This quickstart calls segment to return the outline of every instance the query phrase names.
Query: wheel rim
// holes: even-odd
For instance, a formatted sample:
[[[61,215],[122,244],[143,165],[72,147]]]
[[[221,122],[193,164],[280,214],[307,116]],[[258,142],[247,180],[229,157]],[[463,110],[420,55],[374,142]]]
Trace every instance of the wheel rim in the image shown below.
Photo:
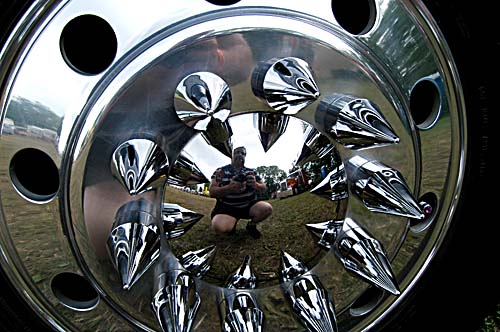
[[[352,26],[344,9],[325,0],[311,8],[285,2],[268,7],[256,2],[217,3],[190,0],[175,6],[155,2],[145,9],[130,4],[106,5],[70,1],[32,7],[2,51],[2,134],[0,144],[2,159],[2,266],[11,281],[25,293],[26,299],[54,327],[88,329],[88,321],[104,329],[233,330],[246,318],[254,328],[297,330],[366,330],[385,319],[413,288],[445,237],[460,188],[465,150],[463,106],[459,82],[446,44],[424,7],[390,1],[366,2],[366,18]],[[294,197],[273,201],[273,222],[290,222],[289,227],[262,223],[263,240],[251,241],[240,231],[235,238],[209,235],[209,210],[200,213],[198,201],[175,187],[208,182],[213,170],[229,160],[231,148],[246,144],[252,167],[278,165],[287,172],[293,167],[305,169],[313,184]],[[319,318],[301,301],[318,299]],[[169,305],[187,316],[171,314]]]

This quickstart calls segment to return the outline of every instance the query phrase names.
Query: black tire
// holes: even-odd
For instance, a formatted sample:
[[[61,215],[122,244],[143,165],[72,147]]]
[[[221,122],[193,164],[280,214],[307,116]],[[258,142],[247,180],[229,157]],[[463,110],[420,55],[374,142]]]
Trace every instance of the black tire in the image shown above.
[[[461,191],[460,202],[453,221],[452,229],[447,235],[445,242],[412,292],[398,307],[397,311],[385,320],[383,331],[420,331],[424,330],[473,332],[478,330],[485,315],[491,312],[500,301],[500,280],[496,266],[498,262],[498,223],[493,212],[496,185],[492,181],[495,177],[491,172],[492,116],[498,106],[494,104],[498,86],[498,77],[494,74],[498,69],[500,38],[491,26],[492,22],[487,16],[496,11],[492,3],[472,4],[425,0],[425,4],[441,29],[450,48],[457,66],[463,88],[467,110],[468,149],[464,183]],[[2,288],[0,295],[0,323],[4,331],[46,331],[50,330],[17,293],[4,273],[0,273],[0,281]],[[0,40],[2,46],[29,3],[24,1],[0,2]]]
[[[432,263],[426,274],[408,300],[402,307],[401,315],[393,318],[393,325],[389,326],[389,331],[420,331],[429,329],[436,330],[477,331],[487,315],[493,313],[500,300],[499,275],[490,268],[498,255],[495,243],[498,232],[498,224],[492,221],[494,200],[493,195],[483,194],[485,189],[491,184],[492,114],[494,107],[494,94],[499,84],[488,72],[498,66],[495,60],[499,54],[499,38],[489,26],[489,14],[494,9],[487,4],[470,6],[464,2],[448,3],[437,1],[425,1],[426,5],[435,18],[447,41],[457,65],[463,87],[467,109],[468,133],[467,169],[459,207],[456,212],[452,230],[448,235],[445,243]]]

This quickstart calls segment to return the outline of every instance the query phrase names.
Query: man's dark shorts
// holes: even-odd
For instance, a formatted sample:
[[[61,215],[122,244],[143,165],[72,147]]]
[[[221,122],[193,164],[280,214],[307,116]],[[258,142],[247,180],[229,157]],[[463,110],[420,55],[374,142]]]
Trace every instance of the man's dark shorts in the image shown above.
[[[239,208],[231,206],[229,206],[223,203],[219,202],[217,202],[214,208],[211,213],[211,218],[213,219],[215,215],[220,214],[224,214],[229,215],[237,219],[237,220],[242,219],[251,219],[249,212],[251,208],[258,201],[253,201],[249,203],[247,207]]]

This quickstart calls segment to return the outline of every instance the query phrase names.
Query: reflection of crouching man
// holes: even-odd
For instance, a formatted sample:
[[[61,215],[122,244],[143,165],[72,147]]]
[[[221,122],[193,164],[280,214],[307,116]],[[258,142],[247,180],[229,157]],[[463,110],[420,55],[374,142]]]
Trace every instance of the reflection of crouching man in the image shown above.
[[[254,170],[244,166],[246,155],[246,149],[243,147],[239,147],[233,150],[232,163],[217,169],[212,176],[210,187],[210,196],[217,198],[217,202],[211,214],[212,220],[212,227],[216,233],[232,233],[236,228],[236,224],[239,219],[251,219],[246,228],[247,232],[254,238],[260,238],[260,233],[255,226],[272,214],[272,207],[269,203],[261,201],[257,201],[257,192],[265,192],[266,186]]]

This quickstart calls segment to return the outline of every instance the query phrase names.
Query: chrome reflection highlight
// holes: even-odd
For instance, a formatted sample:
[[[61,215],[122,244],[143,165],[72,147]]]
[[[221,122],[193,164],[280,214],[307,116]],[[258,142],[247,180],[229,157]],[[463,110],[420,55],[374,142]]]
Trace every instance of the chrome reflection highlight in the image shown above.
[[[205,183],[209,182],[209,181],[202,172],[193,160],[193,158],[190,154],[183,150],[178,157],[171,168],[169,176],[167,180],[169,184],[177,185],[182,187],[188,185]]]
[[[174,98],[174,105],[177,115],[182,122],[188,126],[201,131],[207,130],[209,123],[214,119],[224,122],[230,114],[232,98],[229,87],[223,79],[213,73],[205,72],[198,72],[189,75],[182,80],[177,87]]]
[[[328,221],[319,223],[311,224],[306,224],[306,227],[313,237],[318,241],[317,243],[322,249],[331,250],[332,246],[342,230],[344,220],[330,220]]]
[[[255,113],[255,122],[257,123],[257,127],[259,131],[259,138],[262,144],[264,151],[267,152],[273,145],[283,134],[286,130],[288,123],[289,117],[287,116],[274,113]]]
[[[181,256],[179,260],[181,265],[193,275],[200,278],[206,275],[210,269],[213,262],[215,258],[216,251],[216,247],[217,246],[213,245],[208,247],[195,251],[188,252]]]
[[[305,265],[282,250],[282,269],[280,275],[281,280],[286,295],[290,301],[294,312],[308,331],[317,332],[327,332],[338,331],[336,321],[335,307],[327,291],[321,283],[318,277],[310,273]]]
[[[399,138],[380,112],[375,105],[368,100],[351,96],[338,94],[334,94],[323,99],[318,106],[316,114],[317,120],[324,122],[325,129],[333,134],[338,142],[351,149],[360,149],[383,145],[394,144],[399,142]]]
[[[159,270],[163,270],[157,275],[154,295],[152,303],[152,308],[156,318],[163,332],[190,332],[199,308],[201,301],[199,294],[196,289],[195,279],[185,270],[162,266],[159,263]]]
[[[153,206],[147,200],[141,199],[139,200],[130,202],[121,207],[117,213],[113,224],[112,229],[107,241],[107,248],[114,267],[119,272],[123,290],[129,290],[140,277],[152,264],[156,258],[159,247],[159,238],[155,219],[152,214]]]
[[[247,255],[244,259],[242,265],[235,271],[233,275],[230,276],[226,282],[226,288],[235,289],[251,289],[256,288],[257,283],[257,279],[253,270],[251,267],[251,257]]]
[[[130,195],[136,195],[163,185],[168,171],[169,163],[167,156],[157,144],[152,141],[145,139],[132,139],[122,144],[114,151],[112,159],[111,168],[114,175],[128,191]]]
[[[222,331],[227,332],[259,332],[263,330],[264,318],[264,314],[259,308],[257,300],[254,294],[247,290],[257,288],[256,277],[250,265],[251,261],[250,256],[245,256],[243,263],[231,276],[229,276],[219,297],[219,309],[222,325]]]
[[[193,227],[204,215],[195,212],[185,208],[177,204],[167,203],[163,203],[162,212],[165,232],[168,239],[179,237],[183,235]]]
[[[400,172],[385,165],[377,161],[369,161],[359,156],[355,156],[349,160],[348,165],[349,169],[348,173],[353,183],[352,187],[353,191],[370,211],[396,215],[422,220],[425,216],[421,207],[411,193],[409,188]]]
[[[222,318],[222,331],[227,332],[259,332],[263,331],[264,320],[265,318],[263,312],[259,308],[255,297],[250,292],[236,292],[233,294],[227,296],[219,306],[220,314]]]
[[[292,57],[287,57],[280,59],[272,59],[259,64],[254,71],[252,75],[252,89],[255,95],[266,102],[271,108],[284,114],[291,115],[296,114],[313,102],[318,98],[320,94],[311,69],[308,63],[300,58]]]
[[[231,127],[228,121],[222,122],[218,120],[213,120],[215,121],[210,122],[205,132],[200,133],[205,140],[205,141],[225,155],[231,158],[233,146],[232,141],[233,132]]]
[[[332,171],[317,185],[311,191],[311,193],[321,196],[333,201],[336,201],[348,198],[349,194],[348,191],[347,178],[344,166],[341,162],[336,168]]]
[[[354,221],[350,218],[346,218],[344,222],[343,228],[334,245],[334,253],[343,264],[347,270],[363,279],[373,285],[389,292],[395,295],[399,295],[400,293],[391,265],[380,242],[374,238]]]
[[[336,151],[334,144],[329,140],[327,136],[321,133],[315,128],[309,125],[306,129],[304,133],[304,141],[302,149],[297,159],[296,164],[300,166],[304,166],[308,162],[313,161],[324,158],[329,155],[332,151]]]

